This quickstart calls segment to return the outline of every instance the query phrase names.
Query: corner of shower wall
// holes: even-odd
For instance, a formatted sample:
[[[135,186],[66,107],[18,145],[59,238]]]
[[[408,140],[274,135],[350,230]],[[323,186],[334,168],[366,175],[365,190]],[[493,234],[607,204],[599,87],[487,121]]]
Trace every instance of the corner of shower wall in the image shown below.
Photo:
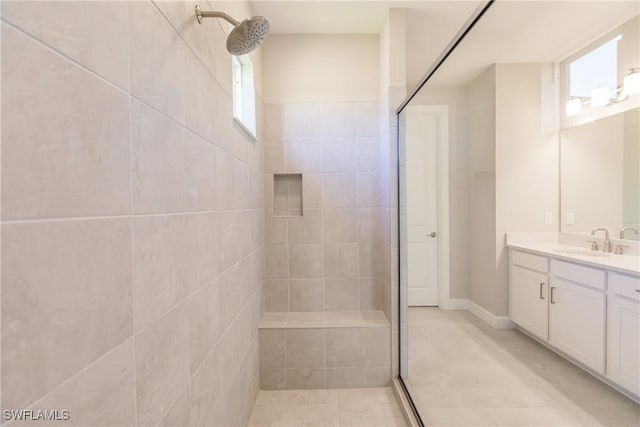
[[[387,385],[391,377],[390,342],[390,325],[387,317],[389,265],[387,251],[389,236],[389,217],[385,202],[389,197],[388,179],[381,169],[379,102],[301,102],[265,104],[265,152],[264,159],[265,217],[265,266],[264,313],[260,328],[261,389],[343,388]],[[300,176],[302,184],[302,216],[276,216],[278,196],[274,184],[274,177],[281,174],[295,174]]]
[[[389,269],[387,273],[385,294],[388,298],[385,304],[385,312],[391,324],[392,378],[399,376],[399,341],[400,323],[399,302],[400,290],[399,285],[398,210],[398,149],[397,144],[398,128],[397,117],[394,108],[402,103],[406,95],[406,86],[389,86],[384,94],[385,99],[381,104],[381,115],[384,119],[381,123],[381,135],[385,136],[381,141],[381,167],[384,176],[388,183],[389,192],[385,204],[388,215],[388,238],[386,250],[389,261]]]

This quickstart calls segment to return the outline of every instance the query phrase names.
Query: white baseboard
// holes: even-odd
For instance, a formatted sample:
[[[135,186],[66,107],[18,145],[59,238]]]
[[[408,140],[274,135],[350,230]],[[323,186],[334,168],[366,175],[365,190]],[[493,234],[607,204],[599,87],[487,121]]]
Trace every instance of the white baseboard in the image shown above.
[[[449,298],[440,302],[439,307],[445,310],[469,310],[470,306],[470,300],[465,298],[461,299],[453,299]]]
[[[466,298],[454,299],[449,298],[440,302],[439,307],[445,310],[467,310],[494,328],[499,329],[510,329],[515,328],[515,324],[506,316],[497,316],[493,314],[474,302]]]
[[[484,321],[491,326],[496,329],[510,329],[515,328],[515,324],[506,316],[497,316],[488,311],[479,305],[473,302],[474,301],[469,301],[469,311],[477,317]]]

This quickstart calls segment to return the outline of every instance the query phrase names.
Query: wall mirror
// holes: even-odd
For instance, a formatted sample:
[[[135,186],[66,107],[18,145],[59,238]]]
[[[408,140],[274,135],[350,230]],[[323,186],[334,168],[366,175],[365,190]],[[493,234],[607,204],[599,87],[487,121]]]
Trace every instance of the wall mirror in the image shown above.
[[[588,233],[595,228],[607,228],[613,237],[638,240],[640,236],[636,232],[640,224],[640,137],[638,132],[639,110],[638,98],[640,75],[638,67],[640,60],[640,19],[636,16],[617,26],[613,26],[599,38],[590,42],[560,62],[561,86],[560,101],[562,106],[560,140],[560,223],[562,232]]]
[[[624,230],[624,238],[620,233],[625,228],[640,228],[640,135],[639,131],[640,109],[636,108],[561,131],[561,166],[561,215],[563,232],[589,233],[593,228],[600,227],[606,228],[611,232],[613,237],[636,240],[640,238],[632,229]]]

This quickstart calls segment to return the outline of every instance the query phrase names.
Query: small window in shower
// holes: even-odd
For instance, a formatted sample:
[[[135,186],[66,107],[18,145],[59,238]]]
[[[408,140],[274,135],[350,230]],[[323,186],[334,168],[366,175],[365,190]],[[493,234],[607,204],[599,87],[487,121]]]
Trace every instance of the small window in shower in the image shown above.
[[[255,140],[256,138],[256,109],[253,65],[248,55],[232,56],[233,99],[233,111],[234,121],[247,133]]]
[[[274,174],[274,216],[281,217],[299,217],[303,215],[303,195],[302,174]]]

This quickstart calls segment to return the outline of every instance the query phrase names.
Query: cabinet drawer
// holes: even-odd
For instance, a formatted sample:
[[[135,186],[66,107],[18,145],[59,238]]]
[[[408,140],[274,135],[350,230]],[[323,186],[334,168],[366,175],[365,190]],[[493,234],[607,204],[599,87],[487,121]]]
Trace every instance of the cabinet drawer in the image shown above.
[[[606,285],[605,283],[606,275],[604,271],[580,265],[552,259],[550,265],[551,274],[554,276],[602,290],[604,290]]]
[[[610,272],[608,274],[608,289],[614,293],[622,296],[640,301],[640,277],[629,276]]]
[[[527,253],[514,250],[511,250],[510,255],[510,261],[513,265],[517,265],[526,268],[544,273],[547,273],[549,270],[548,263],[548,258]]]

